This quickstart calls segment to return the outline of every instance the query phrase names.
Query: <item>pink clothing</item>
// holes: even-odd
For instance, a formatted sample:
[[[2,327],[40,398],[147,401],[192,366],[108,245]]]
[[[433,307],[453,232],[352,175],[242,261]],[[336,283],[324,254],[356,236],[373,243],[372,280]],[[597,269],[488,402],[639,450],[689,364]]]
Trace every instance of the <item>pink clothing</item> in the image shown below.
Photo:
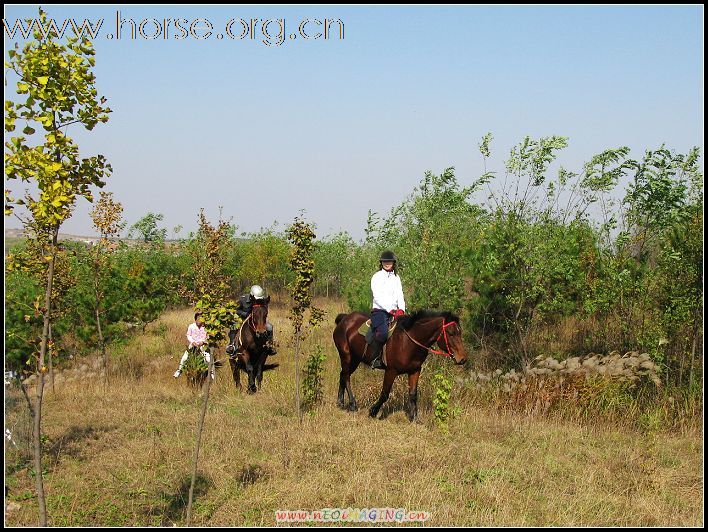
[[[207,332],[205,327],[198,327],[195,322],[188,327],[187,336],[190,346],[199,344],[200,343],[206,343],[207,339]]]

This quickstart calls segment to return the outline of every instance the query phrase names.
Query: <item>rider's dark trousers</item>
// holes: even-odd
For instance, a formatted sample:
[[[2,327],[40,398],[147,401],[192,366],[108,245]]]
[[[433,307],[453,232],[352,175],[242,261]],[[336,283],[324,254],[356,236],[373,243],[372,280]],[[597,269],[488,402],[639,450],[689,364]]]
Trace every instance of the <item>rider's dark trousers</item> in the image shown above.
[[[382,343],[386,342],[388,335],[388,327],[390,320],[390,315],[386,311],[378,309],[373,309],[371,316],[371,322],[374,332],[374,336],[376,340]]]

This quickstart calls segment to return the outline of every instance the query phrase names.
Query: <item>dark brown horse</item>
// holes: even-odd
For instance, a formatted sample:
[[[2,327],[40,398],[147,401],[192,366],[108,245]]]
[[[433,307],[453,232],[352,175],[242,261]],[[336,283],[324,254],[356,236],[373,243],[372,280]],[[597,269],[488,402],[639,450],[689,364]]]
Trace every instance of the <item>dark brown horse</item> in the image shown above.
[[[229,333],[229,344],[225,350],[230,356],[229,360],[235,384],[240,388],[240,371],[245,371],[248,375],[248,393],[253,394],[261,387],[264,371],[278,366],[278,364],[266,365],[267,353],[265,346],[267,339],[266,326],[270,297],[260,300],[255,300],[250,314],[243,322],[239,329],[232,329]]]
[[[369,411],[370,417],[376,417],[381,407],[387,400],[395,378],[402,374],[408,375],[409,393],[408,418],[412,421],[417,417],[417,389],[421,368],[431,346],[435,343],[442,349],[440,353],[451,358],[458,364],[464,364],[468,358],[463,344],[459,318],[448,312],[419,311],[411,315],[401,317],[393,334],[386,344],[386,365],[382,391],[378,400]],[[358,331],[361,325],[369,318],[367,314],[357,312],[349,314],[341,314],[337,316],[333,338],[340,355],[341,367],[337,405],[344,409],[344,389],[348,392],[349,404],[348,409],[355,412],[358,408],[351,388],[350,377],[362,361],[369,365],[371,361],[371,347],[367,345],[364,338]]]

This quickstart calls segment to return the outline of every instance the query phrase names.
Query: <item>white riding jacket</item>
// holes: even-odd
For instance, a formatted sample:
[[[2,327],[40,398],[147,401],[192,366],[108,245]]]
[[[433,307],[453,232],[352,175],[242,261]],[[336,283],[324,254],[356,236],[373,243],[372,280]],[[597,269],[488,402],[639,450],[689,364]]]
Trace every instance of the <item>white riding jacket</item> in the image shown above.
[[[392,310],[399,309],[405,312],[405,302],[400,277],[392,271],[387,273],[383,268],[372,276],[371,283],[371,288],[373,296],[373,301],[372,308],[384,310],[389,313]]]

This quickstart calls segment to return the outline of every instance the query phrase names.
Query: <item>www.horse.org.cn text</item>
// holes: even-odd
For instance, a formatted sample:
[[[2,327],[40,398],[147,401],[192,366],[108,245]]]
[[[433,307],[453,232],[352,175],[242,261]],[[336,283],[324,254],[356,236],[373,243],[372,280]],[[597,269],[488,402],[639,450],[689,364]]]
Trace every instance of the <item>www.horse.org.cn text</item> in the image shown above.
[[[35,30],[46,36],[52,33],[62,39],[64,35],[93,40],[101,39],[116,40],[204,40],[211,39],[231,41],[252,41],[269,46],[280,46],[287,41],[336,40],[344,40],[344,23],[340,18],[308,19],[287,23],[286,19],[232,18],[224,24],[216,24],[205,18],[190,19],[165,17],[137,20],[122,16],[118,10],[113,21],[108,22],[102,18],[96,20],[84,19],[80,22],[72,18],[61,20],[48,18],[44,23],[37,19],[17,20],[3,20],[6,37],[13,40],[31,38]]]

